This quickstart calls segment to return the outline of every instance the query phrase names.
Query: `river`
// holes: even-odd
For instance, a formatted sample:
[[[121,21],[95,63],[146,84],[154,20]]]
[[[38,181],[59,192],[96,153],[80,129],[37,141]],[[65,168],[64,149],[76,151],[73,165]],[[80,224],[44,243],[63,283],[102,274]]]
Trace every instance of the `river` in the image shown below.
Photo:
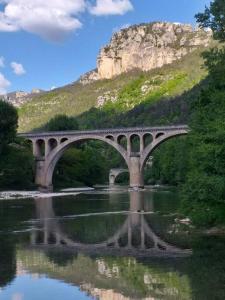
[[[109,190],[106,186],[95,190],[81,193],[77,195],[20,199],[0,200],[0,300],[66,300],[99,299],[104,300],[151,299],[176,299],[180,300],[193,299],[204,300],[225,299],[225,239],[221,236],[213,236],[193,230],[185,220],[180,220],[178,212],[180,201],[175,190],[148,188],[142,192],[130,191],[125,187],[119,187]]]

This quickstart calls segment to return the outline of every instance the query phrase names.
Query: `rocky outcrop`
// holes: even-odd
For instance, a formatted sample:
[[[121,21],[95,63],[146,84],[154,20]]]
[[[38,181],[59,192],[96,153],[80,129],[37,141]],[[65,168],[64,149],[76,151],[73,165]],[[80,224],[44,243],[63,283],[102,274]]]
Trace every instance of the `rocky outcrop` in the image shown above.
[[[143,24],[129,27],[114,34],[109,44],[101,49],[97,62],[97,70],[86,75],[84,83],[88,83],[99,79],[109,79],[122,73],[135,69],[139,69],[143,71],[148,71],[152,69],[164,66],[180,59],[187,54],[195,50],[199,47],[207,47],[212,39],[212,32],[208,30],[204,30],[199,28],[194,29],[191,25],[185,24],[161,22],[153,22],[155,23]]]
[[[143,71],[148,71],[171,63],[179,59],[199,47],[207,47],[209,44],[212,36],[211,32],[199,29],[193,29],[191,25],[176,24],[172,23],[156,22],[158,23],[153,23],[136,26],[132,26],[119,32],[114,34],[109,45],[105,46],[100,52],[98,59],[98,74],[100,79],[109,79],[115,76],[133,69],[140,69]]]
[[[12,92],[2,96],[3,100],[10,103],[14,106],[16,107],[20,107],[21,106],[27,102],[31,101],[35,95],[40,94],[44,92],[43,90],[38,89],[34,88],[36,89],[32,89],[31,93],[27,92],[21,91]]]
[[[86,73],[80,77],[79,82],[84,85],[88,84],[89,83],[100,79],[98,72],[98,70],[96,69],[94,70],[93,70],[89,72]]]

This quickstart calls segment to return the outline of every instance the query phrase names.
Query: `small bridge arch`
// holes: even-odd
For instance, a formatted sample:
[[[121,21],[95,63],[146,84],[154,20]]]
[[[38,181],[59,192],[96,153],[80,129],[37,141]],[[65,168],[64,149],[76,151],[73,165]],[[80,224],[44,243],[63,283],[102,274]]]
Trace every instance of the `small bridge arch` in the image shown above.
[[[114,185],[118,176],[124,173],[129,173],[129,170],[127,169],[118,168],[116,169],[111,169],[109,175],[109,183],[110,185]]]
[[[141,161],[141,169],[143,172],[146,163],[148,159],[152,154],[156,148],[157,148],[163,143],[170,139],[181,136],[187,135],[189,131],[190,130],[176,130],[178,131],[168,133],[162,132],[161,132],[156,135],[155,136],[153,140],[144,150],[142,154]]]

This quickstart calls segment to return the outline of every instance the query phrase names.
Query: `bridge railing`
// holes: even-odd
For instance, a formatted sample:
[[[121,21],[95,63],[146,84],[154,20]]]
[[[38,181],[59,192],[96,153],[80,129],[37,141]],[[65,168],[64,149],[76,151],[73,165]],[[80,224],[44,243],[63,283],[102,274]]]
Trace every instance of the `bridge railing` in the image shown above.
[[[72,136],[77,135],[77,136],[82,135],[98,135],[103,134],[101,135],[107,134],[134,133],[156,132],[160,131],[167,132],[165,131],[187,130],[188,132],[189,128],[187,125],[175,125],[171,126],[151,127],[137,127],[125,128],[121,128],[111,129],[113,128],[94,130],[74,131],[57,131],[39,132],[19,133],[18,136],[21,137],[26,137],[24,138],[39,136],[37,137],[57,136],[68,135],[66,136],[74,135]]]

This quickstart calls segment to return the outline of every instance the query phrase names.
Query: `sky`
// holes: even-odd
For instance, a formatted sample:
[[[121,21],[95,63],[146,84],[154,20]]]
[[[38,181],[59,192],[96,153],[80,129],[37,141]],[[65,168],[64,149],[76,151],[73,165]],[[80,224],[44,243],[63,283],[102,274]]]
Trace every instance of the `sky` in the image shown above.
[[[48,90],[68,84],[73,82],[86,72],[96,68],[96,61],[100,48],[109,42],[113,32],[130,25],[155,21],[163,21],[195,24],[194,14],[203,11],[205,6],[210,4],[210,0],[0,0],[0,94],[17,90],[30,91],[34,88]]]

